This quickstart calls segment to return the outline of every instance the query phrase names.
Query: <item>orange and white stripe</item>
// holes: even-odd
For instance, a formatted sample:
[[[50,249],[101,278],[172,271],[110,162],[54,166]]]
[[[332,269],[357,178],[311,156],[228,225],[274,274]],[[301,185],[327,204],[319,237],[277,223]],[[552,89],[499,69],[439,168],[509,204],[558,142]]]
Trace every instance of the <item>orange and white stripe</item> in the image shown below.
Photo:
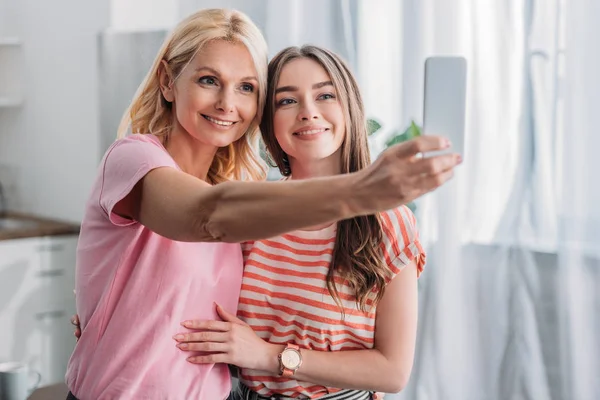
[[[336,232],[336,224],[317,231],[297,231],[277,237],[259,241],[247,242],[242,245],[245,265],[238,312],[238,316],[249,324],[260,337],[270,342],[279,344],[294,343],[302,348],[323,351],[335,351],[372,348],[374,344],[375,320],[375,308],[363,313],[358,309],[351,288],[340,279],[336,279],[345,315],[343,319],[339,308],[326,287],[326,278],[332,258]],[[418,257],[418,274],[423,270],[425,256],[419,242],[415,218],[409,208],[403,207],[382,213],[383,237],[381,248],[382,256],[394,277],[406,265]],[[304,396],[315,398],[340,390],[266,374],[262,371],[242,369],[240,380],[252,390],[264,396],[281,395],[292,397]]]

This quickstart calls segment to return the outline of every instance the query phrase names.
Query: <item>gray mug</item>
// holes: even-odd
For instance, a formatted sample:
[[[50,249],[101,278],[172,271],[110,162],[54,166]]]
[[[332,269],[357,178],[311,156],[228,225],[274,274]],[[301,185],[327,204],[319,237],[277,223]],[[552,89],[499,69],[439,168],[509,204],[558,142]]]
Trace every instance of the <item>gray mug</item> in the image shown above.
[[[6,362],[4,363],[0,363],[0,400],[26,400],[39,384],[41,380],[41,375],[37,372],[30,370],[27,364],[19,362]],[[35,383],[31,386],[32,376],[35,376]]]

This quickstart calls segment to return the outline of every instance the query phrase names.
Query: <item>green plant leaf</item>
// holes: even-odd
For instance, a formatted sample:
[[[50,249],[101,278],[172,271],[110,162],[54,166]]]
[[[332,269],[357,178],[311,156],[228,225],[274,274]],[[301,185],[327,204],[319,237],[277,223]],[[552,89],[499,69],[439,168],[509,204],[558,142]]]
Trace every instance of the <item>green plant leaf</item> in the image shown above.
[[[398,143],[404,142],[405,141],[410,140],[421,135],[421,127],[417,125],[413,120],[404,132],[400,132],[396,131],[388,141],[386,141],[386,146],[389,147]]]
[[[367,132],[369,136],[381,129],[382,126],[377,120],[373,119],[367,119]]]
[[[409,139],[406,132],[398,132],[396,131],[391,138],[386,141],[386,147],[389,147],[394,145],[405,141]]]
[[[416,137],[421,136],[421,131],[422,131],[421,127],[417,125],[414,121],[411,121],[411,123],[406,132],[408,133],[408,137],[411,139],[415,138]]]

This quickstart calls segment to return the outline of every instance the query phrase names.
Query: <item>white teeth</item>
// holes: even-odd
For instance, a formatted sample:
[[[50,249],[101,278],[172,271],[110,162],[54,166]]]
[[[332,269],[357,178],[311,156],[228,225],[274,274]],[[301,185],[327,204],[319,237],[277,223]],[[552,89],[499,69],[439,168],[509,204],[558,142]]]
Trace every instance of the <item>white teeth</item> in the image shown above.
[[[208,116],[204,116],[205,118],[211,122],[215,123],[222,126],[229,126],[233,124],[234,122],[225,121],[217,120]]]
[[[300,132],[297,132],[297,135],[311,135],[321,133],[326,131],[326,129],[315,129],[313,130],[304,131]]]

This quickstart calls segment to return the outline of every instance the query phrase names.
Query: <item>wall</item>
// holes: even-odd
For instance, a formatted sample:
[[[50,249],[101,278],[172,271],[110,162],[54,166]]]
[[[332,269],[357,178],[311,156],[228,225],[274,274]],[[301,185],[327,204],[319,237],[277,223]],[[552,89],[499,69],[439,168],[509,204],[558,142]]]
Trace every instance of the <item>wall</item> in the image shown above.
[[[25,103],[20,108],[0,109],[0,164],[8,167],[16,183],[16,193],[11,193],[10,208],[45,216],[75,221],[81,220],[85,201],[88,195],[97,166],[98,128],[98,98],[96,42],[98,32],[109,24],[109,2],[101,0],[90,0],[83,2],[75,0],[54,0],[50,2],[22,0],[0,3],[2,28],[0,33],[11,36],[17,36],[23,41],[24,68],[23,73]]]
[[[169,29],[177,23],[179,19],[178,10],[178,0],[110,0],[110,30],[127,31],[153,30],[162,29]]]

